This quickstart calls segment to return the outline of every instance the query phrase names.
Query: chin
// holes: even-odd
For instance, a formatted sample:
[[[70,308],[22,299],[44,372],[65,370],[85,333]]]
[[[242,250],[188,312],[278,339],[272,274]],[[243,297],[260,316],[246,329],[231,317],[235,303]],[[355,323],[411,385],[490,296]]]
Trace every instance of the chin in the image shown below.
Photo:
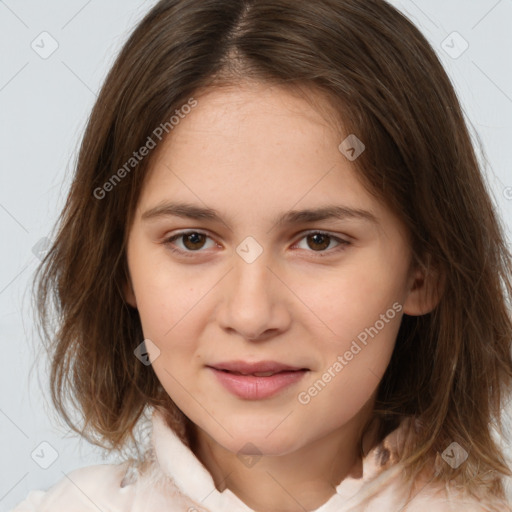
[[[292,452],[298,449],[303,445],[304,437],[303,433],[296,435],[289,430],[291,429],[283,427],[275,429],[275,425],[270,429],[254,428],[254,422],[251,428],[244,428],[243,423],[236,426],[226,427],[231,436],[220,427],[208,432],[209,436],[217,443],[230,452],[246,456],[281,456]]]

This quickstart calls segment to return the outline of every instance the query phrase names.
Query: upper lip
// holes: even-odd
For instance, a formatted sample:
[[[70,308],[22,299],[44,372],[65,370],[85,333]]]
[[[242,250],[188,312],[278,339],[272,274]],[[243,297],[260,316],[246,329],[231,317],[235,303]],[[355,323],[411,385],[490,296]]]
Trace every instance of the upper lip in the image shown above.
[[[229,361],[208,365],[212,368],[219,370],[223,370],[245,374],[271,372],[276,373],[284,371],[292,371],[307,370],[306,368],[288,365],[273,361],[246,362],[244,361]]]

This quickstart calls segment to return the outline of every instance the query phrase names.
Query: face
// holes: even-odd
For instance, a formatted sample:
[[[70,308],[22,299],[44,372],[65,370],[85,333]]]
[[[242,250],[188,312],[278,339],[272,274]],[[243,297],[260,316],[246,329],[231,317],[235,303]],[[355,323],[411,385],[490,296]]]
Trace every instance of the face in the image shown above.
[[[351,163],[338,148],[343,138],[307,100],[284,89],[257,84],[212,90],[195,97],[198,105],[178,123],[163,144],[147,176],[129,234],[127,255],[131,284],[127,285],[127,301],[138,309],[153,369],[174,403],[205,433],[232,453],[253,445],[263,454],[276,455],[290,453],[345,427],[373,397],[390,359],[403,313],[416,314],[420,287],[411,268],[411,254],[406,233],[396,217],[363,188]]]

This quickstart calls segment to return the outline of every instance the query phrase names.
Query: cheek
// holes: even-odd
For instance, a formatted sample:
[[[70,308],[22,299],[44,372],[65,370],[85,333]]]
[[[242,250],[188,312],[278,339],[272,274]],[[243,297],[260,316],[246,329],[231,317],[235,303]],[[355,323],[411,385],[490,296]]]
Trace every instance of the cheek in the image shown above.
[[[331,425],[342,424],[350,420],[367,402],[375,392],[391,358],[400,322],[399,313],[379,330],[380,323],[361,330],[360,335],[335,343],[325,344],[323,348],[325,365],[317,372],[313,376],[297,397],[299,403],[307,407],[311,407],[318,410],[328,409]]]
[[[191,322],[191,318],[197,314],[201,301],[216,284],[214,277],[200,271],[188,272],[177,270],[176,266],[171,264],[168,257],[162,251],[146,250],[144,254],[135,246],[129,256],[130,275],[137,304],[137,308],[145,337],[152,339],[159,345],[165,346],[178,343],[182,340],[184,345],[186,336],[191,336],[197,323]]]
[[[336,368],[347,377],[348,383],[352,383],[356,389],[362,382],[377,380],[381,378],[390,360],[394,347],[401,320],[398,303],[395,303],[395,308],[391,307],[382,314],[378,320],[374,320],[359,330],[358,334],[338,345],[336,359],[341,365]]]
[[[344,347],[359,335],[364,339],[366,330],[371,328],[378,322],[377,327],[379,331],[384,327],[383,320],[389,332],[389,324],[396,324],[395,317],[401,312],[405,288],[403,271],[400,264],[395,262],[396,266],[389,265],[387,261],[362,254],[357,260],[333,270],[329,275],[323,277],[320,284],[316,276],[301,277],[295,290],[313,314],[311,317],[315,326],[315,338],[331,340],[329,344],[344,352]],[[319,331],[323,331],[321,337]]]

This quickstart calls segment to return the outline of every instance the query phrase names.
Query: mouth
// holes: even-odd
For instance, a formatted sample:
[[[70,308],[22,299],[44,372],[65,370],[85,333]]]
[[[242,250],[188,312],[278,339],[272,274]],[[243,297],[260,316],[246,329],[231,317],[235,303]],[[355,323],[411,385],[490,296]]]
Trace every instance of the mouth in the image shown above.
[[[308,368],[287,365],[272,361],[266,361],[251,363],[240,361],[231,361],[207,366],[215,375],[220,383],[230,392],[240,398],[248,400],[258,400],[272,397],[282,391],[286,388],[300,381],[309,370]]]
[[[242,375],[246,376],[250,375],[258,377],[268,377],[274,375],[278,373],[281,373],[285,370],[277,371],[257,372],[247,373],[235,371],[231,371],[222,369],[220,371],[233,374],[236,375]],[[293,370],[296,371],[301,371],[299,370]]]
[[[242,361],[232,361],[228,362],[224,362],[209,366],[213,369],[237,375],[251,375],[259,377],[268,377],[278,373],[287,372],[306,371],[310,369],[301,367],[288,365],[272,361],[263,361],[251,363]]]

